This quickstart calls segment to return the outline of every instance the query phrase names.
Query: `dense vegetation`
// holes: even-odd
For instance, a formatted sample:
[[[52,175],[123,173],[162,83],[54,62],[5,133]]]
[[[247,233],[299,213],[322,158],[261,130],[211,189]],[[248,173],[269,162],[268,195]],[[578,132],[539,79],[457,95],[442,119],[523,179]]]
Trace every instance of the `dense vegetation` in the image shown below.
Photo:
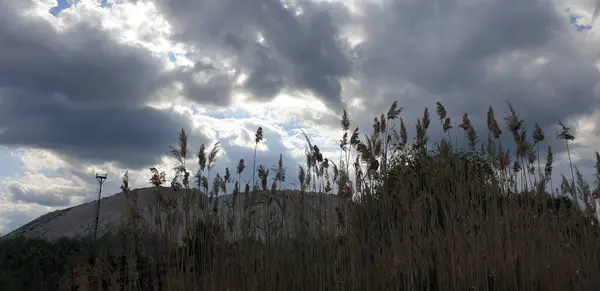
[[[529,137],[524,122],[510,105],[505,127],[515,143],[503,144],[501,126],[489,108],[487,141],[481,143],[466,113],[455,131],[442,104],[436,103],[442,139],[436,142],[429,141],[431,119],[427,109],[416,125],[416,135],[410,144],[400,108],[394,103],[387,113],[375,118],[372,132],[360,139],[358,128],[351,130],[349,116],[344,112],[341,122],[343,132],[340,157],[325,157],[307,136],[306,164],[299,167],[298,181],[302,197],[312,191],[325,195],[336,194],[346,202],[335,208],[337,232],[310,230],[308,220],[321,218],[297,215],[294,225],[285,225],[276,218],[260,226],[252,218],[254,204],[278,204],[274,211],[286,212],[291,206],[282,207],[281,183],[290,179],[281,160],[273,170],[256,164],[254,154],[252,183],[241,189],[239,179],[245,168],[244,159],[240,160],[236,173],[215,174],[211,188],[208,182],[219,151],[218,143],[208,152],[203,144],[196,153],[199,168],[194,176],[186,163],[190,154],[184,129],[179,136],[179,146],[171,148],[171,154],[179,162],[171,186],[181,190],[183,206],[161,196],[159,189],[166,181],[166,174],[154,168],[151,182],[156,188],[157,202],[153,214],[166,213],[163,218],[145,219],[135,207],[131,207],[123,231],[105,236],[96,241],[63,239],[55,242],[20,238],[0,241],[0,290],[600,290],[600,244],[596,202],[600,197],[600,188],[590,188],[577,168],[571,167],[570,179],[562,175],[560,189],[552,190],[553,155],[549,146],[542,166],[539,155],[546,137],[536,123]],[[222,224],[216,219],[218,208],[211,205],[213,197],[226,192],[228,183],[233,183],[233,203],[227,207],[243,209],[242,235],[235,240],[226,238],[234,223]],[[175,244],[168,230],[173,223],[184,223],[187,234],[183,244]],[[570,129],[562,124],[555,138],[563,140],[567,149],[573,138]],[[129,202],[137,199],[130,190],[126,173],[121,187]],[[193,199],[195,186],[211,197],[208,203]],[[277,231],[278,227],[295,228],[297,236],[289,236]],[[254,232],[258,227],[270,234],[263,240],[256,239]],[[597,182],[600,186],[600,155],[596,154]],[[189,218],[192,212],[205,214],[200,222]],[[263,133],[260,127],[255,136],[256,145],[263,141]],[[239,197],[249,198],[237,204]],[[297,203],[292,207],[303,207],[303,203]]]

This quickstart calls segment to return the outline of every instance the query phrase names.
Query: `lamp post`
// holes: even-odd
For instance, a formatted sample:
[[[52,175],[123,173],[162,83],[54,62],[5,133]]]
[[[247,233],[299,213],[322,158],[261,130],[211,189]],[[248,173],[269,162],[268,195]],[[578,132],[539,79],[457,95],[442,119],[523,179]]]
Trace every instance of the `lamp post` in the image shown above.
[[[100,204],[102,188],[102,186],[107,177],[107,173],[96,173],[95,177],[97,181],[99,184],[99,188],[97,202],[94,231],[94,240],[96,240],[97,236],[98,224],[99,220]]]

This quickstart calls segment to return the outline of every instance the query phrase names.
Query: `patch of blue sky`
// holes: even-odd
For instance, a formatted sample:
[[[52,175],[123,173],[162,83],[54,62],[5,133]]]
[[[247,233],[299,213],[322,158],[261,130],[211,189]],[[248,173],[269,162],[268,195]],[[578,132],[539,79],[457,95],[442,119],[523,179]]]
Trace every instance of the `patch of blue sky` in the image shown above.
[[[57,16],[63,11],[67,9],[80,2],[80,0],[57,0],[57,5],[51,8],[49,11],[52,15]],[[113,5],[113,1],[107,0],[96,0],[97,3],[100,7],[105,8],[111,8]]]
[[[170,61],[174,63],[175,62],[177,61],[177,55],[176,57],[175,53],[171,52],[168,52],[167,54],[169,58]]]
[[[588,24],[584,24],[586,25],[580,23],[581,16],[571,15],[570,19],[570,23],[576,28],[576,30],[580,32],[585,31],[592,29],[592,26]]]
[[[0,163],[3,167],[0,167],[0,179],[5,178],[14,178],[23,176],[25,173],[24,166],[22,160],[12,154],[11,151],[5,148],[0,148]]]
[[[97,1],[100,6],[100,7],[105,8],[111,8],[113,5],[112,1],[106,0],[99,0]]]
[[[80,1],[78,0],[57,0],[57,6],[51,8],[49,11],[52,15],[57,16],[64,10],[69,8],[75,4],[76,4]]]
[[[196,57],[200,54],[196,53],[187,51],[183,53],[177,53],[172,51],[168,51],[170,52],[167,52],[167,56],[170,62],[174,63],[182,61],[189,61],[194,62],[196,61],[195,57]]]

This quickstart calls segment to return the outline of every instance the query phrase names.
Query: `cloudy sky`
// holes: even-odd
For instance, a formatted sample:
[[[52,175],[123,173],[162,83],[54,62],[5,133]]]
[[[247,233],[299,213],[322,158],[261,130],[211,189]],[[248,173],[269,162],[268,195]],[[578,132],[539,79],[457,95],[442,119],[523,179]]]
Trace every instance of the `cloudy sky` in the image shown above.
[[[148,187],[149,166],[168,171],[174,166],[167,152],[182,127],[188,132],[192,149],[220,141],[223,149],[216,169],[233,168],[241,157],[251,166],[254,131],[262,125],[267,141],[259,146],[257,164],[275,165],[280,152],[294,177],[305,146],[300,130],[305,130],[319,146],[334,158],[340,133],[338,119],[343,108],[347,108],[355,125],[370,129],[370,121],[397,100],[405,110],[403,116],[411,125],[427,106],[433,112],[436,101],[442,101],[455,121],[466,111],[480,125],[490,104],[501,118],[505,113],[508,99],[529,123],[539,122],[555,146],[557,170],[567,172],[564,149],[553,140],[558,119],[575,128],[574,161],[589,178],[593,171],[593,153],[600,148],[599,61],[600,22],[595,15],[599,0],[201,0],[0,0],[0,145],[0,233],[6,233],[48,211],[82,203],[94,198],[96,170],[109,172],[104,193],[116,193],[124,170],[129,170],[133,187]]]

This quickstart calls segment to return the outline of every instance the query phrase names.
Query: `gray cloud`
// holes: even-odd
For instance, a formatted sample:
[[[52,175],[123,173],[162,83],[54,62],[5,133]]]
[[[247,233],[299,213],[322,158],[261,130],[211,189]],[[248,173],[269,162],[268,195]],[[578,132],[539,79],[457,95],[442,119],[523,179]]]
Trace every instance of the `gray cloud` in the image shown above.
[[[148,108],[101,107],[100,109],[86,108],[70,108],[64,105],[54,103],[44,104],[32,104],[6,97],[0,104],[2,109],[11,114],[0,114],[0,124],[7,126],[0,136],[0,143],[15,146],[28,146],[48,149],[90,162],[116,161],[122,166],[136,168],[154,164],[167,149],[169,143],[180,129],[188,126],[184,118],[175,114]]]
[[[364,96],[366,112],[382,112],[395,99],[406,108],[405,117],[409,123],[420,116],[425,105],[433,109],[436,100],[442,101],[456,120],[466,111],[474,121],[483,122],[488,105],[493,105],[500,119],[506,110],[505,100],[509,99],[530,123],[537,122],[545,129],[559,120],[594,109],[597,96],[595,89],[599,75],[593,64],[574,47],[560,39],[570,29],[546,1],[490,1],[466,4],[459,1],[390,1],[383,5],[361,3],[362,14],[352,16],[343,5],[299,1],[302,14],[276,0],[234,1],[157,1],[158,9],[165,14],[173,29],[173,38],[198,46],[197,55],[214,57],[217,61],[200,61],[192,68],[165,73],[159,62],[142,49],[119,44],[93,26],[85,25],[59,33],[45,24],[31,20],[25,21],[12,14],[4,18],[31,32],[27,37],[6,25],[0,36],[16,48],[0,60],[5,64],[0,71],[0,81],[5,107],[24,115],[38,106],[56,109],[65,116],[80,114],[77,128],[86,129],[84,117],[91,116],[98,122],[101,110],[132,117],[121,124],[148,124],[153,117],[163,121],[157,130],[156,144],[148,145],[154,150],[166,140],[167,132],[180,127],[182,122],[169,121],[168,113],[151,113],[138,108],[157,90],[175,81],[183,82],[185,96],[193,102],[226,106],[230,103],[233,79],[243,71],[249,75],[243,85],[259,99],[268,100],[284,88],[313,91],[335,111],[341,110],[341,80],[350,75],[361,84],[346,88],[344,94]],[[61,144],[54,141],[32,142],[38,138],[31,134],[17,137],[18,127],[13,125],[4,132],[4,143],[35,145],[54,148],[71,144],[83,148],[83,144],[66,138]],[[362,28],[366,40],[351,52],[348,44],[340,36],[340,31],[346,24]],[[36,123],[49,125],[43,132],[55,130],[68,121],[57,122],[55,127],[48,119],[56,114],[46,113]],[[219,59],[230,61],[237,72],[231,77],[219,63]],[[363,128],[370,128],[371,113],[354,118]],[[537,68],[527,69],[538,56],[544,56],[547,62]],[[133,166],[140,166],[142,153],[129,155]],[[99,152],[106,145],[92,138],[88,144],[98,144]],[[143,122],[134,122],[138,113],[144,116]],[[111,154],[98,154],[99,159],[116,156]],[[136,140],[141,143],[151,139],[149,135]],[[21,121],[33,133],[31,122]],[[5,124],[14,119],[5,113]],[[93,113],[98,103],[105,107]],[[265,41],[256,40],[259,32]],[[131,149],[141,146],[133,141]],[[38,60],[28,56],[42,56]],[[89,48],[82,52],[79,47]]]
[[[197,61],[192,68],[178,68],[169,74],[169,78],[173,81],[184,83],[182,94],[189,100],[196,103],[205,104],[209,104],[226,107],[231,103],[231,95],[233,87],[234,77],[228,75],[224,68],[220,68],[211,62],[203,61]]]
[[[117,161],[121,166],[137,168],[155,163],[167,146],[173,134],[190,123],[188,119],[173,112],[157,110],[146,106],[156,92],[178,79],[184,80],[189,74],[185,72],[165,73],[163,62],[144,49],[119,43],[115,38],[91,24],[81,24],[59,31],[43,20],[21,15],[20,9],[27,8],[26,3],[17,4],[12,1],[2,1],[5,8],[0,13],[0,116],[0,143],[5,145],[37,147],[49,149],[90,162]],[[226,91],[227,87],[209,82],[203,86],[197,85],[191,89],[198,100],[222,97],[212,93]]]
[[[591,59],[582,58],[580,52],[561,37],[570,35],[567,20],[560,17],[548,1],[489,1],[470,3],[459,1],[397,1],[389,2],[384,8],[376,5],[367,6],[365,16],[354,20],[365,30],[366,40],[356,48],[356,62],[361,69],[359,73],[365,84],[361,89],[362,94],[379,101],[393,95],[400,99],[400,104],[408,108],[435,107],[435,101],[442,101],[451,113],[458,115],[467,112],[473,117],[484,121],[488,105],[493,105],[501,118],[507,110],[505,101],[509,99],[529,122],[539,122],[543,128],[574,114],[589,112],[597,107],[598,95],[595,88],[600,76]],[[545,56],[547,63],[538,68],[526,69],[539,56]],[[503,67],[504,72],[498,72],[495,67]],[[372,90],[375,96],[368,96]]]
[[[71,203],[68,195],[66,195],[60,191],[40,191],[28,189],[24,188],[19,185],[13,184],[8,187],[8,189],[12,195],[12,200],[27,203],[35,203],[44,206],[56,207],[67,206]]]
[[[324,4],[317,4],[307,1],[302,2],[303,14],[297,16],[294,9],[284,7],[281,1],[271,0],[235,1],[231,0],[217,1],[190,1],[186,0],[166,1],[158,0],[159,10],[166,14],[169,21],[173,26],[175,38],[195,45],[205,54],[234,59],[239,68],[250,75],[244,85],[258,100],[270,100],[286,86],[295,89],[312,91],[330,105],[339,107],[341,91],[340,79],[349,76],[352,71],[352,64],[348,56],[349,46],[339,36],[339,28],[336,23],[336,19],[343,18],[347,11],[342,5]],[[265,40],[261,43],[257,39],[259,32]]]
[[[0,49],[3,53],[0,57],[0,87],[9,88],[23,88],[26,92],[19,98],[29,101],[47,102],[51,94],[58,93],[63,94],[71,103],[91,106],[95,105],[118,104],[139,105],[145,103],[150,95],[165,84],[166,79],[161,75],[163,70],[161,63],[143,49],[117,43],[109,34],[89,24],[81,24],[59,32],[43,20],[26,17],[19,17],[17,11],[3,9],[0,24]]]

